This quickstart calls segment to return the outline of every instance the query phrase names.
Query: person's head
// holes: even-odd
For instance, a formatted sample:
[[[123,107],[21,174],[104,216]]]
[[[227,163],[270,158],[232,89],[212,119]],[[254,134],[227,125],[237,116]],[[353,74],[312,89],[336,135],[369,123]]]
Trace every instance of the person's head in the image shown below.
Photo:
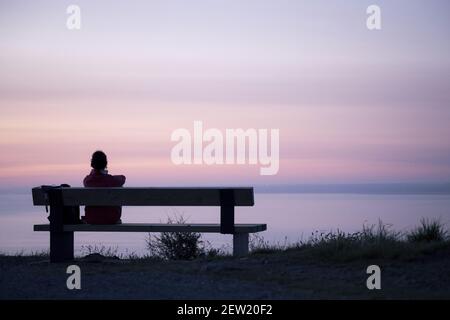
[[[96,151],[92,154],[91,163],[91,167],[94,169],[98,170],[102,170],[106,169],[107,165],[107,157],[105,153],[101,151]]]

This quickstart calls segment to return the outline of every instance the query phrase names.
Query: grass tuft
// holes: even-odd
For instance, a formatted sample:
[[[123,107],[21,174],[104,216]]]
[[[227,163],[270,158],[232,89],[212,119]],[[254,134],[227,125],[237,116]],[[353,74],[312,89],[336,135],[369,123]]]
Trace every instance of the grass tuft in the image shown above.
[[[432,220],[421,218],[420,225],[410,232],[407,236],[407,240],[414,243],[423,242],[444,242],[447,238],[447,232],[445,229],[443,224],[438,220]]]

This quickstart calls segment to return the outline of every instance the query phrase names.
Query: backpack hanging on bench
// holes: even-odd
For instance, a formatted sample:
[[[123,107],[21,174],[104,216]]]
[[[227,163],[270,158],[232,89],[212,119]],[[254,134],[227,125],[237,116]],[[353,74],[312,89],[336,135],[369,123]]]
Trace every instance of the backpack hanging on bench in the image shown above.
[[[63,219],[63,224],[82,224],[83,222],[80,218],[80,211],[79,206],[64,206]],[[48,191],[53,189],[57,189],[63,187],[70,187],[70,185],[66,184],[61,184],[60,186],[50,185],[42,185],[41,187],[45,194],[46,199],[48,199]],[[50,215],[46,218],[51,222]],[[48,206],[46,206],[46,212],[48,212]]]

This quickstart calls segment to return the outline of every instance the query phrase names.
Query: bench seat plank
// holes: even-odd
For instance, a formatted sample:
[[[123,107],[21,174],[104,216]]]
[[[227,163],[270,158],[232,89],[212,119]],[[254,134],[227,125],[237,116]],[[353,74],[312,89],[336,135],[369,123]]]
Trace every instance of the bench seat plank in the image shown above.
[[[124,224],[108,225],[92,225],[88,224],[66,225],[63,227],[65,232],[189,232],[212,233],[220,233],[220,224],[168,224],[154,223],[150,224],[146,223],[122,223]],[[267,229],[267,224],[235,224],[235,233],[253,233],[263,231]],[[39,224],[34,226],[34,231],[50,231],[50,224]]]
[[[160,188],[153,187],[149,188],[137,187],[113,188],[81,188],[61,188],[64,206],[81,206],[85,205],[98,206],[199,206],[219,206],[222,204],[221,197],[221,193],[228,190],[232,192],[233,198],[231,205],[238,206],[254,206],[253,187],[226,188],[194,187],[178,188]],[[34,205],[48,205],[50,201],[45,197],[45,193],[40,187],[32,188],[33,201]]]

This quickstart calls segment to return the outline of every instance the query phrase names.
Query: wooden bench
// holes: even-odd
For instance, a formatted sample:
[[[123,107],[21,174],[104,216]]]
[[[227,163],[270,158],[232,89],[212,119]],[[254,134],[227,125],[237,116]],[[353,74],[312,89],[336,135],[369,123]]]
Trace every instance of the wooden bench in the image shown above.
[[[266,230],[266,224],[235,224],[234,211],[235,206],[254,206],[253,188],[132,188],[128,187],[118,188],[81,188],[63,187],[55,188],[45,191],[40,187],[32,188],[33,204],[37,206],[50,206],[50,224],[42,224],[34,225],[34,231],[50,231],[50,262],[57,262],[69,261],[74,259],[74,232],[191,232],[233,234],[233,256],[240,256],[248,253],[249,234]],[[220,206],[220,224],[186,224],[126,223],[113,225],[63,224],[63,214],[65,206],[87,206]]]

